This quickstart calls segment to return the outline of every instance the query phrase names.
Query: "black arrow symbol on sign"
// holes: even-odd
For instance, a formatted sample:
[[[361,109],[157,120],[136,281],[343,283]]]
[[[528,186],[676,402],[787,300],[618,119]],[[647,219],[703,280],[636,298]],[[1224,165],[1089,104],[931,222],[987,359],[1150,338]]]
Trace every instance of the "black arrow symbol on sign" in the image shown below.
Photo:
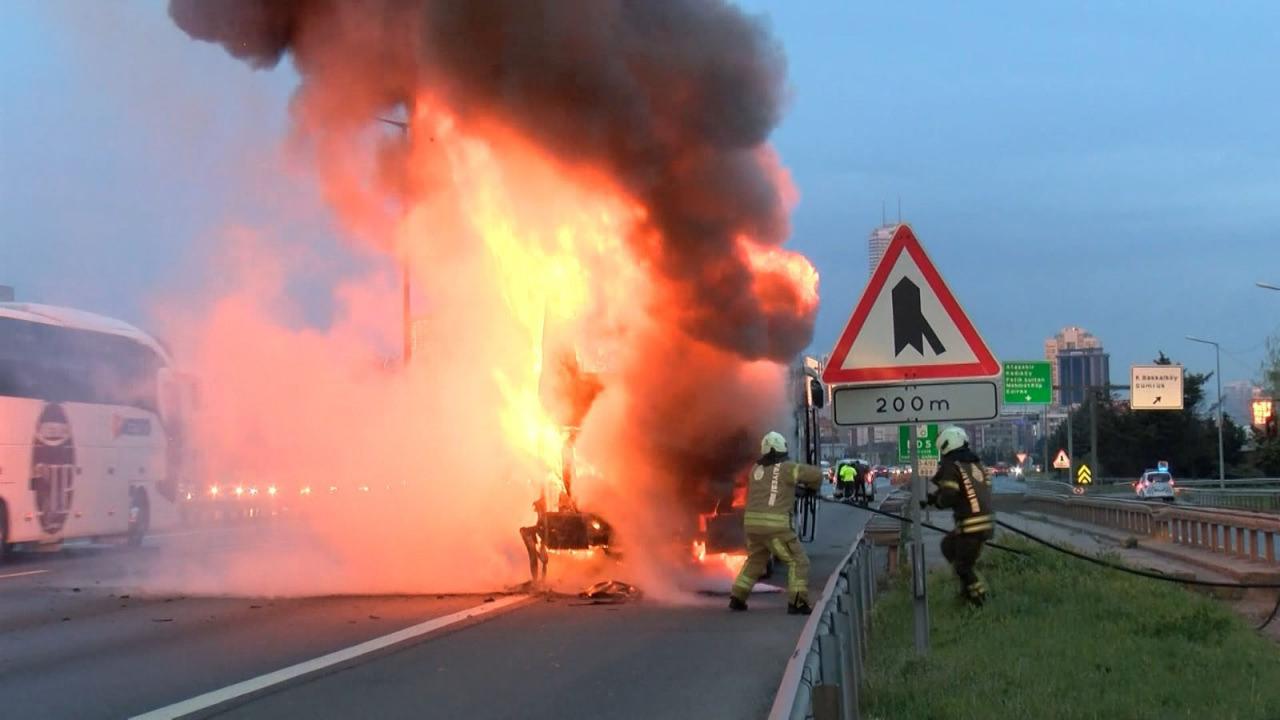
[[[1161,396],[1156,396],[1154,399],[1153,404],[1159,404],[1161,400]]]
[[[908,346],[915,348],[917,352],[923,355],[923,343],[926,339],[934,353],[939,356],[945,352],[945,348],[921,311],[921,294],[918,286],[908,278],[903,277],[892,290],[892,305],[895,357]]]

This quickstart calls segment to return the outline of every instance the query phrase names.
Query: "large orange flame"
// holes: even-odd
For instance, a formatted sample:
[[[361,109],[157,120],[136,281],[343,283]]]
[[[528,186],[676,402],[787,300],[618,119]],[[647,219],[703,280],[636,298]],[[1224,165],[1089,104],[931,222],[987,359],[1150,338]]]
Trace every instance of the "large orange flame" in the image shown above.
[[[628,548],[626,573],[652,586],[667,581],[661,563],[688,560],[688,537],[678,541],[678,554],[660,550],[697,520],[680,487],[740,468],[714,466],[726,423],[736,433],[780,407],[782,371],[771,361],[748,361],[687,336],[678,325],[653,316],[658,285],[641,253],[653,232],[644,209],[595,168],[566,165],[496,122],[462,123],[425,97],[415,107],[405,163],[419,179],[398,192],[393,243],[380,238],[386,222],[370,222],[369,189],[353,163],[325,163],[327,199],[388,257],[408,264],[417,299],[414,362],[388,371],[375,361],[380,348],[393,347],[398,310],[391,271],[353,276],[336,289],[337,318],[327,330],[306,329],[292,318],[285,289],[292,275],[307,268],[307,248],[259,233],[238,231],[226,276],[236,281],[205,317],[187,322],[189,346],[208,391],[201,432],[208,476],[275,487],[308,529],[304,541],[274,542],[222,562],[158,570],[163,583],[194,591],[270,593],[488,591],[527,579],[527,564],[517,529],[535,519],[529,505],[541,494],[555,502],[564,492],[565,458],[573,456],[574,494],[615,524]],[[813,311],[817,274],[803,257],[743,236],[736,245],[753,277],[750,289],[766,312]],[[637,437],[633,427],[668,427],[669,437]],[[657,461],[674,453],[692,458],[685,468]],[[354,158],[358,143],[339,151]]]

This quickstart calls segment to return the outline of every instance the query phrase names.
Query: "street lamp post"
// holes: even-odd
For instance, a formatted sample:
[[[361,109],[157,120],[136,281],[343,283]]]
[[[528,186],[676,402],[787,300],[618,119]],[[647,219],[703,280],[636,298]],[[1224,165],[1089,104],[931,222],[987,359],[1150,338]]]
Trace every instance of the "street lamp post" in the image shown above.
[[[1189,341],[1215,346],[1215,377],[1217,388],[1217,414],[1218,436],[1219,471],[1220,488],[1225,488],[1225,470],[1223,428],[1222,397],[1220,363],[1220,346],[1218,342],[1198,338],[1191,336],[1185,336]]]
[[[1259,288],[1266,289],[1276,291],[1280,291],[1280,286],[1262,282],[1258,282],[1254,284]]]
[[[401,265],[402,335],[402,360],[406,368],[409,364],[411,359],[413,345],[411,311],[410,270],[407,253],[400,258]],[[407,136],[410,131],[408,122],[387,118],[378,117],[379,121],[398,128]]]

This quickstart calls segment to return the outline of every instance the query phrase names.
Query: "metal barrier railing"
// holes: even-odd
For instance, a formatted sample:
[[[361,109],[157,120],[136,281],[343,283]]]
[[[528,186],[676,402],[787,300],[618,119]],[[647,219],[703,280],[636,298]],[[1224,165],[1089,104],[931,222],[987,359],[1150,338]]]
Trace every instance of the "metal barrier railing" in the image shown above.
[[[1022,498],[1024,504],[1085,523],[1117,529],[1166,540],[1170,542],[1280,566],[1280,517],[1264,513],[1179,507],[1141,501],[1057,495],[1043,492],[1029,492]]]
[[[1280,518],[1273,515],[1226,511],[1207,511],[1176,508],[1163,508],[1158,511],[1158,537],[1180,544],[1279,566]]]
[[[1276,486],[1280,486],[1280,478],[1235,478],[1223,480],[1213,479],[1192,478],[1190,479],[1176,479],[1176,484],[1181,487],[1195,487],[1216,488],[1223,484],[1228,488],[1264,488]]]
[[[1180,485],[1177,490],[1177,496],[1179,500],[1196,506],[1230,508],[1268,512],[1280,512],[1280,489],[1258,488],[1249,488],[1219,489],[1208,487],[1186,487]]]
[[[1256,480],[1227,480],[1227,488],[1217,488],[1217,481],[1198,480],[1178,481],[1174,490],[1179,502],[1206,508],[1223,508],[1249,510],[1265,512],[1280,512],[1280,486],[1269,487],[1270,479]],[[1027,489],[1064,495],[1077,494],[1122,498],[1135,496],[1132,482],[1117,478],[1098,478],[1094,484],[1083,487],[1060,481],[1041,479],[1027,480]],[[1245,487],[1244,483],[1261,483],[1261,487]]]
[[[860,533],[857,542],[828,582],[802,633],[796,650],[789,661],[768,717],[772,720],[836,720],[857,720],[871,622],[871,609],[876,592],[872,544]]]

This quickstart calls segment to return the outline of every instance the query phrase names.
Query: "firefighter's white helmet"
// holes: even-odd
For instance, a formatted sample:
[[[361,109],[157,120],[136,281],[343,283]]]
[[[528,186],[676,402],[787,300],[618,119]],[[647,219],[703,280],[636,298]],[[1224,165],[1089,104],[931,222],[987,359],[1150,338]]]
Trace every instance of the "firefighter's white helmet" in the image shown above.
[[[771,431],[764,436],[761,442],[761,454],[768,454],[772,452],[787,453],[787,445],[784,436],[775,431]]]
[[[949,426],[940,432],[937,439],[937,449],[943,456],[967,444],[969,441],[968,437],[964,430],[957,426]]]

